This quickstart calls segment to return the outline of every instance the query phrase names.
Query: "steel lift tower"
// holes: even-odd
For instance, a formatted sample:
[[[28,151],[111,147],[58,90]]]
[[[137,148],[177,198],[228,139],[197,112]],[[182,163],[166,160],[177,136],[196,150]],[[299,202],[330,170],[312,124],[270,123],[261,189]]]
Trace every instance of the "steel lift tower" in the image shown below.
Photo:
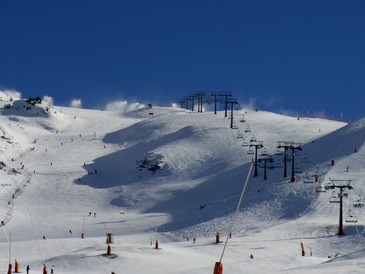
[[[287,176],[287,150],[291,147],[294,142],[288,141],[278,141],[279,145],[276,147],[279,149],[284,149],[284,171],[283,178],[286,178]]]
[[[301,145],[301,143],[292,143],[292,145],[288,148],[292,150],[292,158],[291,160],[292,164],[291,181],[291,182],[295,182],[294,167],[295,167],[294,163],[295,155],[295,151],[298,150],[302,150]]]
[[[254,140],[256,141],[251,141],[250,147],[255,147],[255,162],[254,164],[255,168],[254,177],[257,177],[258,175],[258,157],[257,150],[262,148],[263,147],[262,142],[263,141],[258,141]]]
[[[345,235],[344,229],[343,226],[343,189],[347,188],[348,189],[350,190],[354,188],[349,184],[351,184],[351,180],[336,180],[330,179],[331,183],[331,184],[330,188],[334,190],[334,189],[339,188],[340,190],[339,196],[340,200],[339,217],[339,222],[338,235]]]

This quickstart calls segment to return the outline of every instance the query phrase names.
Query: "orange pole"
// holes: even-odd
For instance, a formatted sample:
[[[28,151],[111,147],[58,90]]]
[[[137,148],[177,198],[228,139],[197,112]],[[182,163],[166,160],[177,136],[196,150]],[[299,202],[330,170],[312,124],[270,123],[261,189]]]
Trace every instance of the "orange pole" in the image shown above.
[[[223,274],[223,264],[220,262],[216,262],[215,265],[213,274]]]
[[[107,255],[111,255],[111,249],[110,245],[108,245],[107,250]]]
[[[43,274],[48,274],[48,270],[46,266],[44,266],[43,270]]]
[[[155,247],[155,249],[158,249],[159,248],[159,244],[158,240],[156,240]]]
[[[14,272],[16,273],[20,273],[20,265],[16,259],[15,262],[15,268]]]
[[[12,272],[12,265],[13,264],[9,263],[8,274],[11,274]]]
[[[303,243],[301,243],[302,255],[303,256],[305,256],[305,252]]]
[[[218,231],[216,234],[216,243],[219,243],[220,241],[220,235]]]
[[[84,233],[81,234],[81,239],[84,239]]]

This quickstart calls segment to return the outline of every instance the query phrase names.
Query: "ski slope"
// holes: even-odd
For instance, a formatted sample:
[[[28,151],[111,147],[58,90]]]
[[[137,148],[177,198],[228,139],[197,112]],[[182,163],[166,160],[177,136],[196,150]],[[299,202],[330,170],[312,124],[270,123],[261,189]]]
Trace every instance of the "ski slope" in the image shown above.
[[[248,145],[252,139],[261,141],[264,147],[258,151],[272,154],[274,161],[267,170],[267,180],[263,180],[264,169],[258,166],[258,177],[251,174],[223,259],[224,273],[360,273],[364,271],[364,209],[352,207],[365,196],[365,188],[362,182],[363,174],[365,118],[349,124],[322,119],[289,117],[263,111],[246,109],[234,112],[235,129],[230,129],[230,120],[220,111],[216,115],[211,112],[199,113],[177,108],[160,107],[146,108],[125,112],[79,109],[38,104],[27,109],[25,100],[14,100],[10,109],[1,109],[0,122],[1,140],[0,144],[1,160],[0,216],[3,222],[3,232],[0,238],[0,271],[7,272],[9,261],[13,264],[15,259],[20,263],[22,273],[29,264],[33,273],[40,273],[45,265],[56,273],[195,273],[212,273],[215,262],[219,261],[232,219],[253,158]],[[329,203],[333,191],[315,192],[318,187],[327,185],[331,180],[350,180],[352,188],[344,200],[344,223],[346,235],[338,237],[339,204]],[[295,153],[295,182],[290,182],[291,160],[287,162],[287,178],[283,177],[283,150],[277,150],[278,141],[299,143],[303,149]],[[106,233],[113,234],[112,256],[104,256],[107,251]],[[345,223],[349,209],[358,223]],[[219,245],[215,243],[217,230],[221,236]],[[304,244],[306,256],[302,257],[300,243]],[[12,252],[8,252],[10,238]],[[155,250],[156,239],[160,247]],[[3,105],[10,103],[2,100]]]

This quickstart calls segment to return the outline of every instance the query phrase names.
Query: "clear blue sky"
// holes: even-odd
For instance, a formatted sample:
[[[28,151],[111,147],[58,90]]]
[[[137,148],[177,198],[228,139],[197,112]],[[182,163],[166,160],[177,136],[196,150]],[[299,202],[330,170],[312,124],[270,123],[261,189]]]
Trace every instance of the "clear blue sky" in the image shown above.
[[[198,0],[143,0],[118,1],[74,0],[0,0],[0,89],[14,89],[20,91],[23,97],[48,95],[54,98],[55,105],[67,105],[72,98],[81,99],[85,108],[95,108],[104,105],[107,101],[124,100],[158,104],[165,107],[197,91],[231,91],[243,104],[253,99],[259,108],[273,111],[286,110],[303,113],[323,112],[330,116],[338,117],[342,111],[344,118],[356,119],[365,115],[365,0],[338,1],[334,0],[295,1],[249,0],[232,1]]]

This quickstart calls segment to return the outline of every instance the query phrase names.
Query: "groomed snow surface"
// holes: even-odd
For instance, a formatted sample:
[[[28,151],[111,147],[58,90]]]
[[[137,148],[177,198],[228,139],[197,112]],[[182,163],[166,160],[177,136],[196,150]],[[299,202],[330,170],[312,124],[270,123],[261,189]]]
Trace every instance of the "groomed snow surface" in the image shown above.
[[[181,109],[161,107],[146,108],[124,113],[48,106],[44,103],[31,105],[22,100],[11,102],[12,108],[2,108],[0,118],[0,147],[2,164],[0,171],[0,217],[3,224],[0,240],[0,272],[4,273],[8,270],[9,258],[14,270],[15,258],[20,264],[20,271],[25,273],[27,264],[31,268],[30,273],[42,273],[44,264],[58,274],[149,273],[213,273],[215,262],[220,260],[226,239],[254,154],[250,144],[262,142],[263,148],[258,149],[259,156],[271,154],[273,161],[267,161],[267,180],[264,180],[264,160],[258,164],[256,177],[253,169],[222,260],[224,273],[365,273],[364,230],[365,210],[362,206],[365,189],[363,178],[365,173],[364,156],[365,119],[348,124],[342,122],[311,118],[289,117],[263,111],[241,110],[234,112],[235,129],[231,129],[229,117],[225,117],[224,111],[199,113]],[[339,216],[338,189],[328,189],[331,179],[337,185],[350,183],[351,189],[344,187],[343,204],[343,223],[346,235],[338,236]],[[279,144],[292,144],[303,149],[294,151],[295,182],[290,182],[292,169],[292,151],[287,151],[287,175],[284,179],[284,149],[277,149]],[[109,234],[111,256],[106,255],[108,248],[107,237]],[[220,243],[216,243],[216,232],[220,233]],[[301,243],[306,255],[302,256]]]

